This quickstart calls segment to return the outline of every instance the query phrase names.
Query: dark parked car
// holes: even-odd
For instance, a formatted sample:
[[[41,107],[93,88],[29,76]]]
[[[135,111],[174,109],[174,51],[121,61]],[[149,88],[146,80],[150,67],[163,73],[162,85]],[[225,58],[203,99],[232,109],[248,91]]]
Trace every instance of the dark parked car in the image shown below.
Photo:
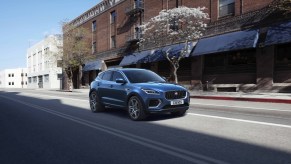
[[[177,84],[168,83],[161,77],[152,71],[144,69],[128,68],[122,68],[120,69],[114,69],[101,72],[91,84],[89,96],[90,98],[90,107],[93,112],[99,112],[104,111],[105,107],[116,107],[126,109],[129,115],[132,120],[141,120],[146,118],[149,114],[154,113],[166,112],[176,116],[183,116],[189,107],[190,100],[189,97],[189,92],[183,87]]]

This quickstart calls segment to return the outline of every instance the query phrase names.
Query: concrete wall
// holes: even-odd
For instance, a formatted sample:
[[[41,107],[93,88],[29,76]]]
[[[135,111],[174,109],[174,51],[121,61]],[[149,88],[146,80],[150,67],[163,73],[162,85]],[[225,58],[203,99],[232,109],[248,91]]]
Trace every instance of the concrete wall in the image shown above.
[[[27,68],[17,68],[15,69],[6,69],[1,71],[0,74],[0,88],[27,88]]]
[[[31,82],[28,82],[28,88],[36,88],[55,89],[59,89],[60,87],[60,79],[57,78],[58,74],[62,74],[62,68],[58,67],[57,66],[57,62],[61,57],[60,51],[57,47],[62,45],[62,38],[57,35],[50,35],[41,41],[37,43],[31,47],[27,50],[27,60],[28,74],[28,78],[32,78]],[[44,81],[47,74],[49,78],[47,81]],[[34,77],[36,77],[37,81],[33,81]]]

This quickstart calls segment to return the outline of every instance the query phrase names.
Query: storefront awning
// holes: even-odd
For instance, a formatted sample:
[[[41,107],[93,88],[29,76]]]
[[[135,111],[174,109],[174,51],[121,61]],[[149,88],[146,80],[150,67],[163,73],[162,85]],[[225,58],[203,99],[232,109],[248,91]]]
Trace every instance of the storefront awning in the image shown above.
[[[164,60],[166,60],[166,56],[165,58],[164,53],[168,51],[169,52],[169,56],[170,58],[174,56],[179,56],[182,51],[183,51],[185,47],[185,43],[181,43],[179,44],[171,45],[167,46],[157,49],[151,54],[142,59],[140,62],[144,63],[151,62],[156,62]],[[197,42],[190,42],[189,41],[187,50],[186,55],[186,57],[188,57],[193,49]]]
[[[264,45],[266,46],[275,44],[279,44],[291,42],[291,22],[287,22],[279,25],[269,27],[266,38],[265,43]]]
[[[148,50],[149,51],[144,51],[138,52],[128,55],[124,56],[124,57],[120,63],[119,66],[124,66],[129,65],[136,64],[142,59],[147,56],[152,52]]]
[[[247,31],[241,31],[229,33],[212,37],[207,38],[203,38],[199,40],[191,56],[195,56],[214,53],[230,51],[251,48],[255,48],[258,40],[258,30],[249,30]]]
[[[143,51],[138,53],[134,53],[130,55],[125,56],[119,65],[122,66],[140,63],[142,63],[157,62],[162,60],[166,60],[166,59],[163,54],[163,52],[169,51],[169,56],[171,57],[180,55],[181,52],[185,46],[185,43],[180,43],[182,44],[178,44],[166,46],[164,47],[151,50]],[[188,53],[187,51],[186,57],[188,57],[196,43],[197,42],[189,42],[188,45]]]
[[[102,65],[102,62],[98,60],[96,61],[87,62],[83,68],[84,73],[86,71],[96,70],[100,70]]]

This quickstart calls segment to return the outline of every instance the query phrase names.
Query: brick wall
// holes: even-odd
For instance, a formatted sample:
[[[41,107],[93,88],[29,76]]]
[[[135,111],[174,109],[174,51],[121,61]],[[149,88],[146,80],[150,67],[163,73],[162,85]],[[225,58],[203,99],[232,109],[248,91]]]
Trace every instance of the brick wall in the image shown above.
[[[146,21],[155,16],[163,9],[172,8],[176,7],[176,0],[144,0],[144,11],[141,15],[135,14],[134,22],[130,16],[126,15],[125,9],[131,6],[130,5],[134,3],[134,0],[126,0],[107,10],[95,17],[89,20],[85,23],[80,25],[81,26],[91,29],[92,21],[96,20],[97,24],[97,28],[96,32],[92,33],[92,40],[90,46],[94,41],[96,42],[97,52],[96,54],[106,51],[111,50],[110,44],[111,36],[116,33],[116,39],[117,49],[118,49],[126,45],[128,35],[133,34],[135,25],[140,25],[140,19]],[[206,7],[206,12],[208,12],[212,22],[220,19],[218,11],[219,5],[219,0],[178,0],[178,4],[181,5],[191,7]],[[272,2],[272,0],[235,0],[235,15],[240,15],[241,13],[245,13],[259,9],[266,6]],[[117,20],[115,28],[110,23],[110,12],[116,11],[117,15]]]

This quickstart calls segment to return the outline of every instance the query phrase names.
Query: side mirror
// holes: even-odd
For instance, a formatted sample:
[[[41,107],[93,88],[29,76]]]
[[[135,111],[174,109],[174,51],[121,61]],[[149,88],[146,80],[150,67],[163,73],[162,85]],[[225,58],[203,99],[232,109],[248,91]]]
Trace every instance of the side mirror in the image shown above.
[[[116,83],[125,84],[126,82],[124,79],[118,78],[116,79]]]

